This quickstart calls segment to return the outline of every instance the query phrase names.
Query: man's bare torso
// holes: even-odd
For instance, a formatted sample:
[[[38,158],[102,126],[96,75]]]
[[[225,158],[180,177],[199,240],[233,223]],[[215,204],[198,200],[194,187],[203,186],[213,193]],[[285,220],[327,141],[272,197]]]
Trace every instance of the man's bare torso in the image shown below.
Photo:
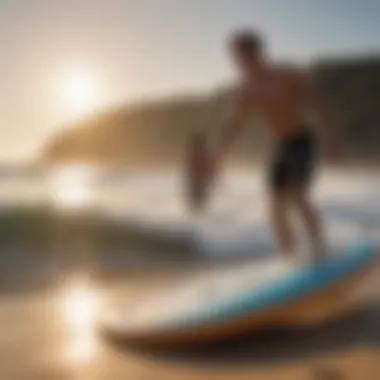
[[[305,123],[305,113],[308,98],[306,76],[302,71],[287,67],[272,67],[264,72],[260,77],[247,80],[243,86],[242,98],[245,108],[263,118],[267,123],[275,137],[281,138],[286,137],[290,137],[298,133]]]

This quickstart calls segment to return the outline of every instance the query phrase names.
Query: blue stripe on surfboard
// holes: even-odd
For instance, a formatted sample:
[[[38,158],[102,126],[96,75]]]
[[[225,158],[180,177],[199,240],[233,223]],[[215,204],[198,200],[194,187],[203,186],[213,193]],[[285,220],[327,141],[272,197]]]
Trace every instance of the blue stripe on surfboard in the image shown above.
[[[177,328],[183,328],[228,320],[251,314],[258,314],[273,307],[279,306],[308,295],[319,289],[327,286],[342,279],[346,276],[359,270],[375,256],[375,247],[373,243],[368,240],[347,249],[340,255],[317,264],[297,268],[293,271],[271,282],[258,287],[254,287],[235,296],[226,300],[219,302],[211,307],[195,311],[186,315],[178,316],[170,320],[166,321],[162,327],[166,329]]]

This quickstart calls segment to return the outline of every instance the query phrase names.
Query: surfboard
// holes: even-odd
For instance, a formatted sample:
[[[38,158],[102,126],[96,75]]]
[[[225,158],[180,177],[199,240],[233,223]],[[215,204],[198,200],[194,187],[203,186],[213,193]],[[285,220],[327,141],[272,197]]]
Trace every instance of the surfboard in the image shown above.
[[[321,318],[331,314],[333,310],[338,310],[350,296],[350,289],[369,272],[376,257],[376,246],[368,240],[345,249],[326,260],[313,264],[298,265],[280,258],[238,267],[199,274],[182,284],[150,296],[133,307],[126,306],[112,310],[102,318],[100,323],[102,331],[136,343],[151,344],[169,344],[190,343],[222,339],[231,336],[271,326],[294,324]]]

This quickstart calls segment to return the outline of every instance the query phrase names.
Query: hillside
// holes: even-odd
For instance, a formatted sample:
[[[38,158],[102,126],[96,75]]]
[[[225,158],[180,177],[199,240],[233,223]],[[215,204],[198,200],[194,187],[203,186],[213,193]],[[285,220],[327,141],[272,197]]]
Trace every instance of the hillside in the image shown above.
[[[76,161],[86,161],[109,164],[122,164],[128,166],[132,166],[169,163],[182,157],[187,138],[195,131],[205,131],[210,138],[218,132],[224,115],[230,104],[231,91],[225,91],[208,96],[190,97],[144,104],[122,108],[101,114],[79,123],[70,126],[48,143],[42,157],[49,162]],[[256,136],[263,135],[262,130],[253,127],[247,129],[247,136],[238,143],[235,150],[241,158],[253,156],[262,142],[263,136],[258,140]]]
[[[82,122],[70,126],[48,143],[42,155],[46,162],[86,161],[107,164],[133,166],[170,163],[181,158],[187,137],[196,130],[204,130],[212,137],[218,130],[223,117],[230,104],[232,90],[223,90],[207,96],[175,98],[117,109],[97,115]],[[345,120],[345,134],[354,158],[361,160],[370,160],[379,157],[380,134],[380,59],[366,59],[362,59],[318,62],[314,68],[315,75],[321,86],[343,113]],[[253,122],[235,148],[235,155],[239,160],[252,161],[265,149],[265,132]]]

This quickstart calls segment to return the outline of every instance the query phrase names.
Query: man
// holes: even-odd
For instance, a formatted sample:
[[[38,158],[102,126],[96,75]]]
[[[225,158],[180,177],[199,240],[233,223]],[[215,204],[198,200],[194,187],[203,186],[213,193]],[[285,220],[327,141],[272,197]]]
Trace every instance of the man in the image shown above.
[[[266,122],[275,142],[275,153],[269,169],[268,183],[271,199],[271,208],[270,212],[274,231],[280,252],[290,255],[297,249],[295,235],[290,219],[290,213],[294,211],[299,215],[307,231],[313,254],[316,259],[325,257],[325,245],[319,216],[309,197],[309,185],[314,171],[316,160],[316,139],[313,131],[306,121],[306,111],[314,111],[319,118],[319,124],[329,132],[329,151],[333,154],[338,153],[338,136],[331,110],[328,105],[316,90],[307,74],[297,68],[274,65],[267,57],[264,44],[260,36],[254,32],[241,32],[234,35],[230,43],[231,52],[241,76],[242,82],[238,89],[234,108],[218,142],[214,161],[210,165],[210,176],[215,176],[217,167],[240,132],[251,113],[259,114]]]

